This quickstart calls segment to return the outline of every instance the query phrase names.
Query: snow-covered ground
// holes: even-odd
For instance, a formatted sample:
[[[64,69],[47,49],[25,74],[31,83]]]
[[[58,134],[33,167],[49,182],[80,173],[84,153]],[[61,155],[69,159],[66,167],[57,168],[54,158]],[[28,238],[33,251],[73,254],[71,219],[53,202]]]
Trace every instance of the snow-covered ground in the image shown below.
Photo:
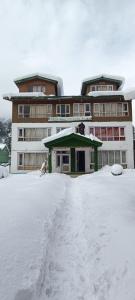
[[[106,300],[135,300],[135,170],[126,170],[122,176],[113,176],[108,168],[91,175],[86,175],[75,178],[60,174],[47,174],[41,177],[37,173],[21,175],[12,175],[6,178],[0,180],[0,300],[6,300]]]

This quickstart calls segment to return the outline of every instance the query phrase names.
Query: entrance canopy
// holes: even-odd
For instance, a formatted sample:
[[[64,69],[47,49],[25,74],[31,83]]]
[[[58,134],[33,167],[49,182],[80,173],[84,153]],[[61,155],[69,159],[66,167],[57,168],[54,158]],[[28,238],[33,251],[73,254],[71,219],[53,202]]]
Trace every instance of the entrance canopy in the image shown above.
[[[42,140],[42,141],[45,146],[45,147],[49,148],[49,171],[50,173],[52,168],[51,165],[51,151],[55,148],[68,147],[72,150],[76,147],[82,147],[87,148],[85,147],[90,147],[94,148],[94,150],[95,156],[94,154],[95,160],[95,170],[97,170],[98,166],[98,161],[97,163],[98,158],[97,153],[97,148],[101,146],[102,146],[102,142],[97,138],[91,134],[89,135],[82,135],[78,133],[75,133],[75,129],[73,128],[69,128],[63,130],[57,134],[51,136]],[[71,151],[71,156],[73,152],[74,151]],[[72,162],[72,157],[71,160]]]
[[[91,134],[89,135],[82,135],[78,133],[75,133],[75,132],[74,128],[67,128],[69,129],[65,129],[58,133],[42,140],[43,144],[48,148],[61,147],[98,147],[102,146],[102,142],[97,138]]]

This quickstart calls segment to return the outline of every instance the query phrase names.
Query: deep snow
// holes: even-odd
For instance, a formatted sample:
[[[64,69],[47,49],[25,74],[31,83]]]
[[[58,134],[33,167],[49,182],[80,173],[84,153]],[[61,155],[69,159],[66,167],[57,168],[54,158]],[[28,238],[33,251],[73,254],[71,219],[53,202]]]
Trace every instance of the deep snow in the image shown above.
[[[85,175],[74,179],[62,174],[47,174],[41,177],[36,173],[24,175],[13,175],[0,180],[0,299],[5,300],[70,300],[134,300],[135,298],[135,219],[135,191],[134,187],[135,177],[135,170],[126,170],[122,176],[115,176],[111,175],[110,169],[107,168],[92,175]]]

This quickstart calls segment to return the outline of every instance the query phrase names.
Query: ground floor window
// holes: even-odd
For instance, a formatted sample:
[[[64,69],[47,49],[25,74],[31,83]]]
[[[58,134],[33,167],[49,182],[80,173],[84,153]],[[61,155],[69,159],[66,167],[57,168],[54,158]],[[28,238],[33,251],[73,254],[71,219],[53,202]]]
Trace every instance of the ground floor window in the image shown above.
[[[113,150],[109,151],[98,151],[98,167],[99,169],[106,165],[110,165],[110,166],[116,163],[120,164],[125,168],[127,167],[126,156],[126,151],[122,151],[116,150],[112,151]],[[92,150],[90,153],[90,169],[94,169],[94,153]]]
[[[57,151],[56,154],[56,169],[60,172],[70,172],[70,152],[68,151]]]
[[[33,170],[40,169],[42,164],[46,159],[47,161],[48,154],[46,153],[18,153],[18,170]]]

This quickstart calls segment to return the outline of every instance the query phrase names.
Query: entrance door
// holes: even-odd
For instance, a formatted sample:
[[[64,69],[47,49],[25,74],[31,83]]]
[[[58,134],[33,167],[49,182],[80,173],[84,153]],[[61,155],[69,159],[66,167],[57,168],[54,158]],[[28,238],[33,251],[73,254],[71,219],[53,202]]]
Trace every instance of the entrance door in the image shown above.
[[[66,151],[57,151],[56,154],[56,167],[59,171],[59,172],[63,173],[67,173],[70,172],[70,154]]]
[[[85,172],[85,151],[77,151],[77,172]]]

